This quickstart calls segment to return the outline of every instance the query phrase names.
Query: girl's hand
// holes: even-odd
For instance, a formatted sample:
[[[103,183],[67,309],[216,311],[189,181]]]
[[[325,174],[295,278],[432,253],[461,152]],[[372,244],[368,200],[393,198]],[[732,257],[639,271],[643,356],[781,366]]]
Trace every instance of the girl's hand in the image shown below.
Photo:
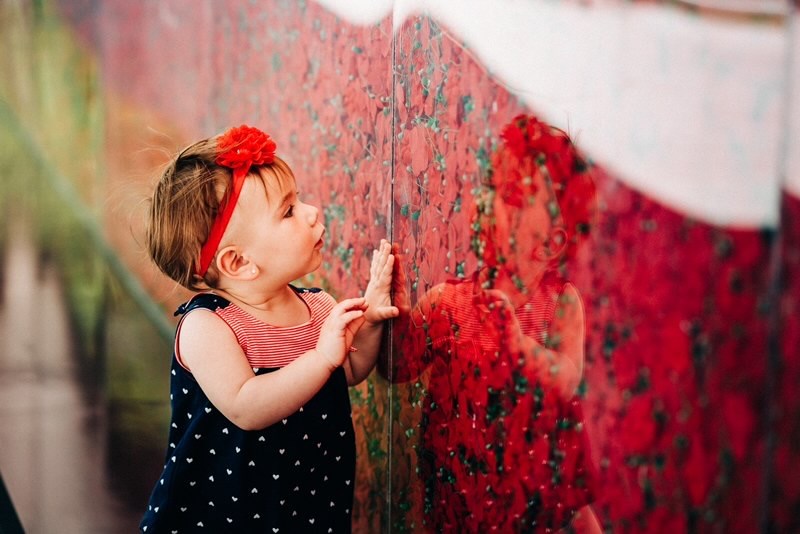
[[[341,301],[331,310],[330,314],[321,327],[320,335],[315,349],[330,365],[332,370],[342,365],[351,346],[355,335],[364,323],[365,319],[365,312],[368,308],[365,297],[348,299]]]
[[[399,309],[392,305],[391,296],[392,278],[394,263],[394,257],[391,246],[386,240],[382,239],[378,249],[373,251],[372,261],[370,271],[370,278],[364,296],[368,305],[365,315],[366,322],[372,325],[380,324],[384,320],[399,316]]]

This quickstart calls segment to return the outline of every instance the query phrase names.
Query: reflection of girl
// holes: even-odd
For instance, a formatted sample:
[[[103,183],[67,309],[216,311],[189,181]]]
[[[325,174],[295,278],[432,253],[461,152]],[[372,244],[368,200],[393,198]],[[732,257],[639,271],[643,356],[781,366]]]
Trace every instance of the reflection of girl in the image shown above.
[[[581,378],[583,363],[584,321],[581,300],[576,288],[564,279],[564,267],[587,230],[594,190],[583,163],[566,135],[529,117],[517,117],[503,132],[503,145],[494,153],[491,174],[478,196],[472,244],[483,266],[468,280],[449,281],[432,288],[409,315],[408,336],[392,372],[396,380],[428,375],[418,452],[425,497],[423,522],[436,531],[503,532],[553,531],[570,525],[582,531],[600,531],[590,507],[592,492],[588,453],[579,401],[574,395]]]
[[[535,356],[532,363],[540,370],[538,379],[559,391],[564,398],[572,397],[582,377],[584,354],[584,317],[581,299],[576,287],[565,279],[568,261],[573,260],[589,229],[594,206],[594,187],[585,162],[578,155],[566,134],[531,117],[518,116],[502,132],[503,144],[493,155],[491,173],[478,196],[472,244],[483,266],[479,273],[481,287],[498,291],[510,301],[525,337],[522,341]]]

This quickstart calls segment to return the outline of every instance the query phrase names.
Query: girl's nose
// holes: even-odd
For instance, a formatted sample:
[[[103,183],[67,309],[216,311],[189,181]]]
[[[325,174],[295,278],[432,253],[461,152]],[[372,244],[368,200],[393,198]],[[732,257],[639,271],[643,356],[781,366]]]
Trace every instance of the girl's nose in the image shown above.
[[[319,209],[315,206],[311,205],[307,205],[308,207],[308,221],[311,226],[315,226],[319,219]]]

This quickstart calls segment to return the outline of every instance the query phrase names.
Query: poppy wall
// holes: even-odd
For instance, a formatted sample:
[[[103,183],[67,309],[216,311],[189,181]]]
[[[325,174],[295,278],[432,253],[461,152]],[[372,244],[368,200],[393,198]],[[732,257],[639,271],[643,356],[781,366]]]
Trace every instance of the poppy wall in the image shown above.
[[[339,299],[358,294],[366,284],[372,246],[388,235],[399,259],[394,291],[404,313],[388,330],[378,371],[351,393],[359,459],[353,526],[357,532],[530,531],[597,525],[610,532],[787,532],[800,529],[800,485],[793,469],[800,460],[800,369],[797,280],[800,257],[800,122],[797,8],[784,0],[708,8],[705,2],[612,1],[474,2],[205,1],[61,0],[4,7],[7,19],[46,20],[73,38],[74,54],[87,57],[84,70],[64,72],[73,99],[88,102],[89,120],[48,131],[23,84],[5,84],[3,97],[55,161],[68,161],[91,145],[86,167],[65,171],[101,223],[109,246],[166,315],[187,297],[150,266],[141,247],[142,205],[168,154],[195,140],[245,122],[268,131],[295,172],[304,200],[320,206],[327,230],[323,267],[302,283],[322,286]],[[167,420],[166,386],[145,393],[161,414],[142,438],[114,441],[119,458],[137,458],[143,467],[117,483],[142,498],[159,471]],[[112,357],[105,363],[109,405],[123,407],[131,392],[121,374],[165,386],[170,354],[147,354],[148,371]]]

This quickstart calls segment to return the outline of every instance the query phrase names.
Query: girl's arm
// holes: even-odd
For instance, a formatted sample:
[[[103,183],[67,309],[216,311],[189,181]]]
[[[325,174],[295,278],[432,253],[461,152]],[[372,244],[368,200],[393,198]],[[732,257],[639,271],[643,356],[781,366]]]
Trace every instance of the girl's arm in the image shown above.
[[[343,364],[355,333],[364,321],[365,298],[346,299],[335,306],[323,325],[316,348],[305,353],[288,365],[274,372],[256,376],[230,328],[214,313],[204,310],[197,310],[185,316],[180,331],[180,353],[182,362],[187,366],[210,401],[231,422],[245,430],[262,429],[294,413],[320,390],[336,367]]]
[[[582,379],[584,359],[585,321],[582,300],[576,288],[571,283],[567,283],[556,305],[553,319],[548,332],[548,341],[545,347],[531,337],[525,336],[525,341],[528,366],[534,369],[544,383],[549,383],[556,387],[564,398],[571,398],[575,393]]]
[[[399,316],[399,309],[391,304],[391,289],[394,260],[390,244],[385,240],[381,240],[379,248],[373,251],[369,282],[364,296],[368,306],[365,313],[365,322],[356,335],[353,344],[354,351],[349,353],[345,366],[349,385],[358,384],[366,378],[375,366],[381,343],[383,324],[384,320]]]

